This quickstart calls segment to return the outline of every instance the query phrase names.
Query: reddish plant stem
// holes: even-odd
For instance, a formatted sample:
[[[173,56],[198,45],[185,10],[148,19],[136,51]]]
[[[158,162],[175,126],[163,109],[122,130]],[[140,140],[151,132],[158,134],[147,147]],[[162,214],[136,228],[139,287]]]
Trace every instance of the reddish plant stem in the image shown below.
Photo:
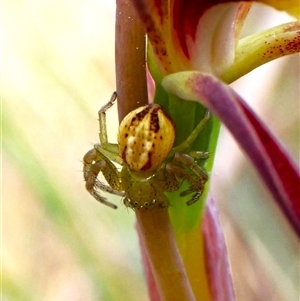
[[[136,212],[138,227],[141,241],[145,249],[158,290],[162,301],[194,301],[195,299],[190,284],[188,280],[183,262],[177,247],[170,221],[167,208],[154,208],[150,210],[141,210]],[[116,81],[118,97],[118,104],[119,120],[122,120],[125,115],[137,107],[147,104],[148,100],[146,74],[145,41],[145,33],[142,24],[137,15],[135,10],[132,6],[130,1],[126,0],[117,0],[116,23]]]
[[[116,84],[118,96],[118,106],[119,120],[121,120],[131,111],[140,106],[148,104],[146,73],[145,31],[143,27],[142,23],[138,17],[136,12],[130,1],[126,0],[117,0],[116,19],[115,59],[116,67]]]

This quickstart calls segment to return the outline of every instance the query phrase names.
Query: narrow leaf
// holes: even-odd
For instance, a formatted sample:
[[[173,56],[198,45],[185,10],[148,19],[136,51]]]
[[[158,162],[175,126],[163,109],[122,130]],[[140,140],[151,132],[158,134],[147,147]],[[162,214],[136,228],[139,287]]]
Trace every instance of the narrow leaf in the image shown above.
[[[266,186],[270,191],[279,206],[298,235],[300,236],[300,176],[298,171],[282,147],[271,134],[266,127],[238,94],[231,88],[212,76],[198,72],[182,72],[167,76],[163,81],[163,86],[168,92],[179,96],[184,99],[197,101],[208,107],[212,112],[219,117],[222,122],[230,131],[252,162],[261,176]]]

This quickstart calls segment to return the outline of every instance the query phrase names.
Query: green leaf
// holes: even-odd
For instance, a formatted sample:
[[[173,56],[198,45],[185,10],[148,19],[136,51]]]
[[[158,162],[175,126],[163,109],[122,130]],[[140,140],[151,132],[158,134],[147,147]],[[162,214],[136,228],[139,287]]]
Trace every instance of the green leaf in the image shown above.
[[[185,140],[190,135],[192,131],[202,119],[206,111],[206,108],[199,104],[192,101],[187,101],[166,92],[160,83],[156,82],[156,88],[154,102],[160,104],[168,114],[169,114],[175,125],[176,131],[176,137],[174,146],[176,146]],[[173,226],[175,231],[181,229],[187,229],[199,225],[202,219],[203,212],[205,205],[205,201],[209,187],[209,181],[206,185],[205,190],[200,200],[191,206],[187,206],[186,203],[189,199],[190,196],[182,197],[179,195],[181,191],[187,190],[188,184],[183,182],[179,191],[165,194],[170,198],[171,205],[169,211]],[[209,160],[199,160],[199,165],[205,168],[209,173],[211,171],[213,163],[216,147],[220,126],[219,121],[213,116],[187,152],[192,150],[197,151],[209,151],[210,155]]]

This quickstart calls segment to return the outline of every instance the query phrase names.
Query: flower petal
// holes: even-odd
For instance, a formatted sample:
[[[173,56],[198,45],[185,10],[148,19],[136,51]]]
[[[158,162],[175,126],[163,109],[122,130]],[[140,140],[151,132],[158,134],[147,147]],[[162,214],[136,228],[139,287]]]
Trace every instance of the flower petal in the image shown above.
[[[268,5],[272,6],[277,9],[285,11],[299,19],[300,15],[299,2],[298,0],[259,0],[258,2],[264,3]]]
[[[283,56],[300,52],[300,22],[290,22],[292,23],[283,24],[273,28],[246,37],[240,40],[237,45],[234,62],[223,74],[219,74],[221,79],[228,83],[232,82],[242,76],[251,71],[257,67],[270,61]]]
[[[141,19],[145,25],[149,41],[148,55],[150,63],[150,68],[152,71],[151,65],[159,66],[160,70],[164,75],[183,70],[201,70],[212,73],[217,75],[230,66],[234,59],[235,44],[244,21],[251,6],[251,2],[235,2],[223,3],[224,1],[184,1],[180,0],[168,1],[156,0],[158,1],[132,0],[136,8]]]
[[[146,29],[147,36],[151,44],[150,52],[154,54],[153,58],[157,60],[157,64],[162,68],[162,72],[167,72],[172,65],[169,56],[166,43],[166,38],[169,34],[169,18],[168,1],[160,0],[154,0],[150,1],[144,0],[130,0],[135,7]]]
[[[211,73],[217,76],[225,71],[234,62],[236,44],[243,24],[252,4],[251,2],[236,2],[238,3],[231,2],[214,6],[206,11],[196,25],[197,29],[193,40],[186,34],[185,38],[190,56],[191,64],[190,70],[200,70],[203,72]]]
[[[203,230],[205,237],[206,260],[207,264],[209,284],[211,289],[212,296],[214,301],[234,301],[235,299],[232,280],[228,256],[226,244],[222,229],[219,220],[217,208],[211,195],[209,195],[207,201],[203,222]]]
[[[230,131],[255,166],[274,198],[296,232],[300,237],[300,176],[298,171],[285,152],[251,109],[247,105],[239,95],[232,89],[215,78],[213,76],[197,72],[181,72],[164,77],[162,84],[167,91],[180,97],[187,100],[192,100],[200,102],[211,110],[224,124]]]

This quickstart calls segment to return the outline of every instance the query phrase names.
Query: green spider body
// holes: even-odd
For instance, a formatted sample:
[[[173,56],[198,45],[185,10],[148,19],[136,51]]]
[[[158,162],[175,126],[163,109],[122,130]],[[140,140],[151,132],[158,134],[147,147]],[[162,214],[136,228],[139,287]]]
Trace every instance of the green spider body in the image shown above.
[[[209,117],[208,112],[185,142],[172,149],[175,137],[175,129],[171,120],[158,104],[151,104],[137,109],[131,112],[124,118],[119,127],[118,140],[118,145],[108,143],[106,128],[106,110],[112,106],[116,98],[116,93],[114,93],[109,103],[99,110],[100,133],[100,144],[96,144],[83,158],[84,166],[83,170],[87,189],[95,199],[112,208],[117,208],[117,206],[109,202],[99,192],[103,191],[122,196],[125,206],[135,209],[145,209],[155,206],[165,207],[170,204],[164,192],[178,191],[182,180],[186,180],[190,186],[186,191],[180,192],[182,196],[193,194],[191,199],[186,203],[189,205],[197,201],[201,195],[208,177],[205,171],[197,165],[195,159],[206,159],[209,155],[205,152],[194,152],[190,155],[181,153],[188,149],[205,125]],[[101,171],[109,185],[101,183],[97,178]],[[113,162],[121,165],[123,169],[119,172]]]

